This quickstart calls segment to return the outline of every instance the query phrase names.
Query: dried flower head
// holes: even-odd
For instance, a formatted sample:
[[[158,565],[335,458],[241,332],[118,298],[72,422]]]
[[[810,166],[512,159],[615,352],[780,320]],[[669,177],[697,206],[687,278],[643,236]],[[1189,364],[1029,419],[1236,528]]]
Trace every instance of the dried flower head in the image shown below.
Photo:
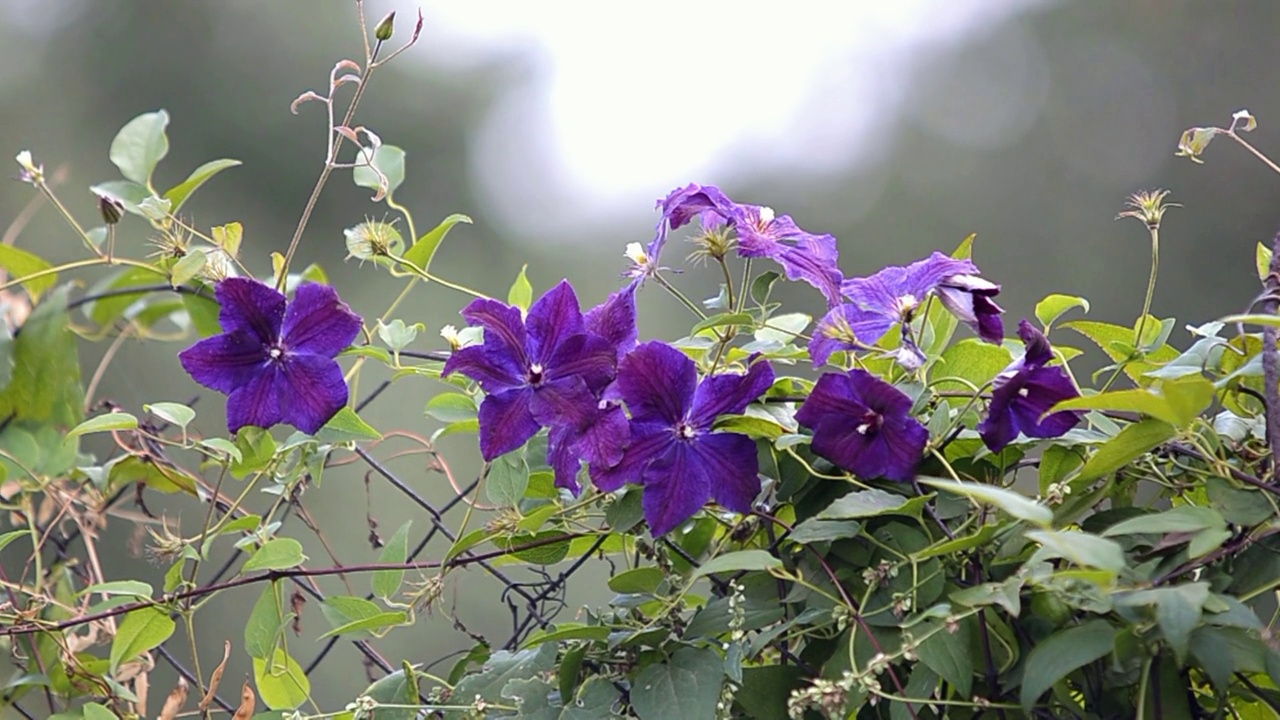
[[[1157,230],[1162,222],[1163,215],[1167,209],[1174,207],[1181,207],[1180,203],[1168,203],[1164,201],[1170,191],[1162,189],[1153,189],[1133,193],[1126,201],[1126,207],[1132,208],[1118,214],[1116,219],[1130,217],[1138,219],[1144,222],[1150,230]]]

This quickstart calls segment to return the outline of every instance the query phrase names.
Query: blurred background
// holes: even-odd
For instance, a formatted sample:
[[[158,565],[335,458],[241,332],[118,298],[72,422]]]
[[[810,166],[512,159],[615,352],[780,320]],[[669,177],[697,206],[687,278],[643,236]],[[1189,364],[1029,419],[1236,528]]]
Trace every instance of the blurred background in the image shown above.
[[[1180,133],[1190,126],[1227,125],[1234,110],[1249,108],[1261,124],[1249,140],[1280,156],[1280,70],[1275,41],[1280,5],[1269,0],[1200,2],[1189,0],[917,0],[791,3],[653,1],[636,5],[509,2],[428,4],[421,42],[371,82],[356,120],[407,151],[407,178],[396,197],[413,211],[420,232],[454,211],[476,219],[451,233],[432,270],[456,281],[501,296],[525,262],[537,293],[567,276],[591,306],[618,286],[626,242],[647,242],[655,224],[654,200],[687,181],[718,184],[738,201],[772,206],[810,231],[837,235],[846,276],[908,262],[978,234],[974,257],[987,277],[1005,285],[1001,301],[1014,322],[1050,291],[1081,295],[1093,302],[1092,318],[1130,325],[1141,306],[1149,260],[1148,237],[1139,222],[1113,220],[1133,191],[1164,186],[1183,207],[1166,216],[1155,315],[1179,319],[1173,342],[1186,347],[1184,327],[1245,308],[1257,291],[1253,247],[1280,227],[1279,178],[1226,139],[1212,144],[1203,167],[1173,156]],[[90,184],[119,177],[106,152],[118,128],[141,111],[169,110],[171,150],[156,177],[167,188],[205,160],[228,156],[245,162],[211,181],[185,209],[199,227],[242,221],[247,264],[266,275],[269,251],[284,249],[322,164],[324,108],[312,103],[291,116],[288,103],[305,89],[323,90],[333,62],[362,54],[352,0],[284,0],[228,3],[103,0],[0,0],[0,116],[5,158],[27,148],[49,169],[67,168],[60,195],[84,223],[97,224]],[[353,308],[369,317],[381,312],[402,287],[373,266],[344,261],[343,229],[386,212],[339,172],[324,194],[300,249],[301,262],[320,262]],[[408,518],[419,536],[430,523],[390,489],[353,466],[331,471],[304,501],[344,562],[372,562],[367,514],[385,537]],[[481,570],[452,574],[440,612],[376,645],[389,658],[428,663],[473,643],[452,621],[499,642],[509,633],[509,615]],[[198,393],[169,348],[129,343],[105,375],[99,395],[136,410],[143,402],[187,399]],[[228,593],[200,622],[203,665],[212,667],[226,638],[234,645],[229,698],[249,665],[241,646],[243,619],[257,592]],[[421,410],[439,386],[408,379],[364,414],[378,428],[428,433],[437,427]],[[312,678],[318,700],[339,707],[367,684],[356,650],[342,642]],[[438,348],[436,333],[468,300],[443,288],[417,288],[398,316],[428,326],[417,348]],[[79,243],[46,208],[17,241],[52,260],[76,259]],[[679,305],[651,287],[641,299],[642,337],[674,338],[690,326]],[[120,522],[107,533],[117,574],[158,580],[162,571],[126,549],[130,529]],[[418,457],[391,463],[416,490],[441,503],[453,490]],[[609,598],[598,567],[572,586],[564,616]],[[408,35],[417,7],[410,1],[366,0],[371,25],[392,9],[399,13],[395,45]],[[310,639],[328,627],[313,602],[303,612],[304,635],[290,648],[304,665],[321,646]],[[6,226],[31,197],[28,185],[0,183],[0,226]],[[442,448],[464,481],[477,471],[473,438],[461,438]],[[153,508],[193,530],[205,512],[191,503],[157,501]],[[144,254],[147,227],[134,217],[120,227],[124,251]],[[801,285],[783,292],[793,308],[821,314],[821,297]],[[220,397],[198,404],[200,430],[221,432]],[[709,295],[715,275],[691,267],[678,283]],[[325,562],[324,548],[300,524],[291,527],[316,562]],[[91,373],[104,347],[85,344],[81,361]],[[171,688],[172,672],[161,663],[152,688]],[[673,243],[664,262],[679,265],[684,248]],[[329,593],[347,592],[338,580],[320,585]]]

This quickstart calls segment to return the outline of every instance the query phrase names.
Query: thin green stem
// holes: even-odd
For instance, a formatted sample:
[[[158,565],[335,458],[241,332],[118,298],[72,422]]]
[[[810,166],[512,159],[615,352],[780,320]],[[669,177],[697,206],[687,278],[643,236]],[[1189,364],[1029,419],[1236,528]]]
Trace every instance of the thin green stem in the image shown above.
[[[100,256],[94,258],[66,263],[58,266],[44,269],[0,284],[0,291],[37,279],[57,274],[64,271],[103,265],[127,265],[151,271],[162,277],[168,277],[168,274],[152,265],[143,262],[119,258],[111,258]]]
[[[80,237],[87,248],[96,255],[101,257],[102,253],[94,244],[84,229],[57,197],[52,190],[41,178],[36,183],[37,188],[55,207],[62,216],[72,227]]]
[[[1243,147],[1266,165],[1272,170],[1280,175],[1280,167],[1268,157],[1245,140],[1234,131],[1228,130],[1224,133]]]
[[[652,276],[659,285],[660,285],[698,317],[705,320],[707,317],[706,313],[691,300],[667,281],[664,277],[656,273]]]

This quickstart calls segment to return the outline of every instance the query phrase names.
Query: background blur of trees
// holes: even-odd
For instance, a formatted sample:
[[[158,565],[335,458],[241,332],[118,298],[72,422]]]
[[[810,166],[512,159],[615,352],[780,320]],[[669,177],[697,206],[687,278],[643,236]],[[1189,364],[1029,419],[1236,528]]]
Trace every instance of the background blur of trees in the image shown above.
[[[907,79],[864,142],[868,159],[815,173],[763,163],[724,163],[710,176],[677,179],[720,184],[737,200],[771,205],[809,230],[839,237],[845,274],[864,273],[952,247],[976,231],[976,258],[985,274],[1005,286],[1002,302],[1014,322],[1050,291],[1086,296],[1097,318],[1128,324],[1141,306],[1150,249],[1137,223],[1113,221],[1129,192],[1159,185],[1185,206],[1166,217],[1155,314],[1195,325],[1243,308],[1256,293],[1253,247],[1280,228],[1276,177],[1226,140],[1213,145],[1204,168],[1173,157],[1177,138],[1189,125],[1226,125],[1232,112],[1247,107],[1260,121],[1252,140],[1274,157],[1280,150],[1280,61],[1275,40],[1280,4],[1266,0],[1077,0],[1020,4],[997,24],[917,47],[858,73],[896,72]],[[162,107],[171,112],[171,152],[160,168],[161,183],[172,184],[204,160],[229,156],[246,162],[212,181],[189,208],[199,226],[243,221],[250,266],[266,270],[268,252],[284,248],[320,167],[324,116],[317,105],[290,116],[287,105],[302,90],[322,87],[333,61],[360,53],[351,0],[276,0],[268,4],[102,0],[0,0],[0,118],[6,158],[27,147],[51,170],[66,166],[62,198],[88,222],[97,214],[87,185],[117,176],[106,151],[115,130],[138,113]],[[476,156],[503,151],[482,128],[491,109],[530,82],[532,58],[519,46],[499,49],[482,62],[442,65],[427,47],[446,42],[429,16],[421,45],[375,78],[357,121],[408,151],[408,178],[396,199],[412,208],[421,231],[453,211],[470,214],[477,224],[455,229],[432,268],[459,282],[501,295],[524,262],[538,292],[569,276],[592,305],[615,287],[624,244],[651,237],[653,201],[676,183],[657,184],[611,218],[571,202],[556,212],[583,220],[549,232],[545,223],[512,221],[533,208],[497,207],[476,176]],[[654,40],[654,52],[679,52],[688,44],[722,43],[723,69],[700,63],[683,78],[660,78],[631,88],[655,114],[676,114],[713,127],[718,113],[742,113],[770,99],[718,96],[715,75],[732,71],[735,52],[785,52],[804,37],[789,37],[758,49],[705,28]],[[384,211],[340,174],[327,189],[301,250],[302,260],[321,262],[349,302],[368,317],[379,313],[400,289],[374,270],[343,261],[342,229]],[[360,471],[337,469],[305,501],[344,561],[371,560],[364,507],[369,506],[384,537],[413,514],[375,481],[367,494]],[[167,350],[127,344],[98,394],[133,408],[147,401],[188,399],[199,392]],[[483,575],[467,570],[442,598],[446,608],[471,630],[502,639],[508,618]],[[441,613],[379,646],[388,657],[427,661],[471,644]],[[399,315],[428,325],[424,348],[467,300],[442,289],[419,287]],[[432,431],[421,409],[435,389],[423,381],[415,395],[380,401],[365,415],[377,427]],[[356,652],[344,643],[313,681],[336,702],[363,688]],[[71,258],[80,246],[50,212],[43,212],[18,241],[53,260]],[[674,337],[689,327],[673,302],[651,290],[642,300],[642,336]],[[204,648],[214,658],[226,637],[239,646],[244,613],[255,593],[227,601],[224,630],[204,619]],[[410,458],[395,465],[421,491],[439,500],[452,494],[443,479]],[[15,183],[0,186],[0,227],[30,199],[29,187]],[[473,440],[462,438],[443,448],[464,479],[477,470]],[[400,12],[398,39],[412,26],[412,3],[368,0],[372,22],[393,8]],[[604,585],[581,576],[569,595],[569,609],[607,597]],[[120,574],[156,573],[125,549],[130,530],[117,522]],[[218,433],[220,398],[207,397],[198,405],[203,431]],[[122,226],[122,244],[141,249],[145,228],[135,219]],[[799,290],[788,299],[799,308],[821,312],[817,295]],[[711,277],[691,268],[683,283],[708,289]],[[313,633],[325,623],[313,606],[303,619]],[[627,33],[627,27],[584,25],[581,32]],[[103,347],[85,347],[83,361],[91,370]],[[312,561],[327,564],[321,545],[307,545]],[[248,667],[239,650],[228,678]],[[508,136],[510,147],[533,141],[527,136]],[[678,244],[666,264],[678,264]]]

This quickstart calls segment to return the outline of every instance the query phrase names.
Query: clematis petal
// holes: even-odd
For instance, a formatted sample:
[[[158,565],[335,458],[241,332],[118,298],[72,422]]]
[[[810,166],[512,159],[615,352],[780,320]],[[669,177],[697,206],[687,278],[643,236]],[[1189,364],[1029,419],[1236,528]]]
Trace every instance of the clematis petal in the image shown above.
[[[574,430],[571,426],[564,425],[551,428],[548,437],[547,461],[554,471],[554,486],[569,490],[575,497],[582,491],[577,479],[582,460],[575,448]]]
[[[865,310],[847,302],[830,310],[818,323],[808,347],[810,355],[815,365],[825,365],[832,354],[839,350],[856,348],[860,345],[873,345],[881,339],[893,325],[895,321],[886,315]]]
[[[708,211],[714,211],[727,218],[735,204],[715,186],[703,186],[692,183],[682,188],[677,188],[657,203],[657,207],[663,211],[655,230],[655,237],[648,245],[646,251],[649,262],[643,273],[634,278],[629,287],[634,289],[647,275],[656,271],[660,257],[670,231],[678,228],[689,222],[694,217]]]
[[[993,452],[999,452],[1017,437],[1018,431],[1011,409],[1011,402],[1017,398],[1025,377],[1019,372],[1007,370],[997,378],[992,391],[992,398],[988,406],[987,416],[979,423],[977,430],[985,445]]]
[[[605,302],[593,308],[585,314],[584,323],[586,331],[602,338],[615,348],[618,361],[636,346],[638,335],[634,287],[625,287],[609,296]]]
[[[1025,318],[1020,320],[1018,333],[1025,346],[1025,352],[1023,360],[1024,364],[1030,366],[1043,366],[1053,359],[1053,355],[1051,347],[1046,337]]]
[[[775,259],[783,266],[787,278],[791,280],[803,280],[821,292],[831,307],[842,303],[841,286],[843,277],[834,260],[823,259],[806,248],[784,248]]]
[[[348,402],[348,388],[340,366],[333,360],[320,355],[299,354],[290,356],[281,364],[281,375],[285,383],[276,385],[282,390],[278,402],[282,422],[290,424],[305,433],[313,435]]]
[[[283,393],[287,391],[288,385],[277,363],[269,363],[262,371],[254,375],[248,383],[237,388],[229,394],[227,405],[228,431],[234,434],[242,427],[249,426],[268,428],[282,421],[280,399]]]
[[[953,258],[936,251],[928,257],[908,265],[900,287],[900,292],[911,294],[921,299],[946,279],[958,276],[977,276],[978,267],[970,260]]]
[[[1080,421],[1081,413],[1074,411],[1062,411],[1045,416],[1048,411],[1059,402],[1080,395],[1062,367],[1038,368],[1028,371],[1019,394],[1011,401],[1011,409],[1015,423],[1022,433],[1029,437],[1042,438],[1058,437],[1072,428]]]
[[[644,472],[642,507],[653,537],[664,535],[690,518],[707,503],[711,495],[711,481],[700,458],[687,443],[672,443],[667,452],[654,459]]]
[[[684,418],[692,403],[697,383],[697,374],[694,362],[677,349],[659,341],[650,341],[639,346],[623,360],[619,367],[617,383],[621,396],[625,400],[634,420],[661,420],[672,426]]]
[[[510,354],[492,351],[483,345],[474,345],[459,349],[450,354],[442,370],[442,378],[457,372],[478,382],[486,393],[496,393],[526,385],[525,369],[516,364]]]
[[[362,328],[362,321],[339,297],[334,289],[326,285],[315,283],[304,283],[298,287],[293,300],[285,312],[282,329],[282,338],[289,351],[311,353],[329,358],[333,358],[350,345]]]
[[[928,438],[927,430],[910,414],[912,400],[896,388],[861,369],[846,373],[822,375],[795,417],[799,423],[814,430],[813,451],[861,478],[885,477],[896,480],[908,480],[913,476]]]
[[[674,440],[669,427],[659,422],[639,422],[631,421],[629,428],[629,443],[619,460],[612,465],[597,461],[591,464],[590,471],[593,482],[601,492],[614,492],[627,483],[640,483],[648,464],[656,457],[664,453]]]
[[[269,359],[267,348],[251,333],[241,328],[228,333],[207,338],[178,353],[180,361],[185,370],[200,384],[223,393],[229,393],[247,384],[262,369]]]
[[[484,327],[484,346],[497,355],[503,355],[510,358],[510,363],[525,369],[530,363],[527,351],[527,335],[520,309],[491,299],[477,299],[462,310],[461,314],[471,324]]]
[[[824,416],[850,416],[864,414],[868,408],[854,396],[853,383],[848,373],[827,373],[820,376],[808,396],[797,411],[795,416],[798,423],[813,429]]]
[[[897,388],[868,372],[861,370],[853,370],[847,374],[852,392],[867,407],[885,416],[898,417],[907,417],[913,404],[910,398]]]
[[[879,433],[879,440],[884,444],[886,451],[886,461],[884,466],[879,469],[880,476],[892,480],[904,482],[912,480],[916,474],[916,470],[928,441],[928,431],[918,420],[910,416],[887,418]]]
[[[228,278],[218,283],[215,292],[220,305],[219,320],[224,330],[230,332],[239,329],[250,333],[264,344],[272,344],[279,338],[282,323],[286,310],[286,297],[269,286],[251,278]]]
[[[752,362],[746,375],[722,374],[706,377],[698,386],[695,392],[689,416],[689,423],[699,429],[709,429],[717,417],[723,414],[739,414],[752,402],[769,389],[774,380],[774,372],[767,360]]]
[[[853,302],[856,306],[870,312],[886,316],[895,321],[899,320],[898,299],[903,294],[907,275],[906,269],[899,266],[887,266],[871,276],[848,278],[843,281],[841,289],[843,295]],[[915,300],[920,301],[922,296],[915,296]]]
[[[747,436],[734,433],[714,433],[699,437],[693,444],[693,450],[712,483],[711,493],[716,502],[728,509],[740,513],[750,513],[752,504],[761,491],[756,443]]]
[[[544,426],[559,424],[579,425],[588,421],[597,410],[598,400],[581,377],[572,375],[561,379],[545,381],[532,389],[529,402],[529,408],[537,422]]]
[[[565,424],[552,426],[549,435],[548,461],[555,471],[556,485],[570,490],[576,495],[580,490],[576,479],[582,460],[595,466],[608,468],[618,465],[624,457],[629,438],[629,425],[621,406],[610,403],[592,415],[587,421],[576,427]]]
[[[485,396],[479,411],[480,447],[484,461],[490,461],[524,445],[541,428],[529,408],[532,391],[526,387]]]
[[[983,339],[993,343],[1000,343],[1003,338],[1003,327],[999,316],[1004,310],[990,298],[999,293],[1000,287],[974,275],[958,275],[946,279],[936,287],[936,294],[945,307],[960,320],[971,327]]]
[[[579,375],[595,393],[616,376],[616,349],[600,336],[581,333],[564,339],[549,358],[543,359],[544,366],[543,371],[545,377],[550,380]]]
[[[584,329],[584,323],[577,296],[567,280],[563,280],[533,303],[528,312],[526,320],[530,358],[534,362],[548,364],[549,359],[567,338],[581,334]]]

